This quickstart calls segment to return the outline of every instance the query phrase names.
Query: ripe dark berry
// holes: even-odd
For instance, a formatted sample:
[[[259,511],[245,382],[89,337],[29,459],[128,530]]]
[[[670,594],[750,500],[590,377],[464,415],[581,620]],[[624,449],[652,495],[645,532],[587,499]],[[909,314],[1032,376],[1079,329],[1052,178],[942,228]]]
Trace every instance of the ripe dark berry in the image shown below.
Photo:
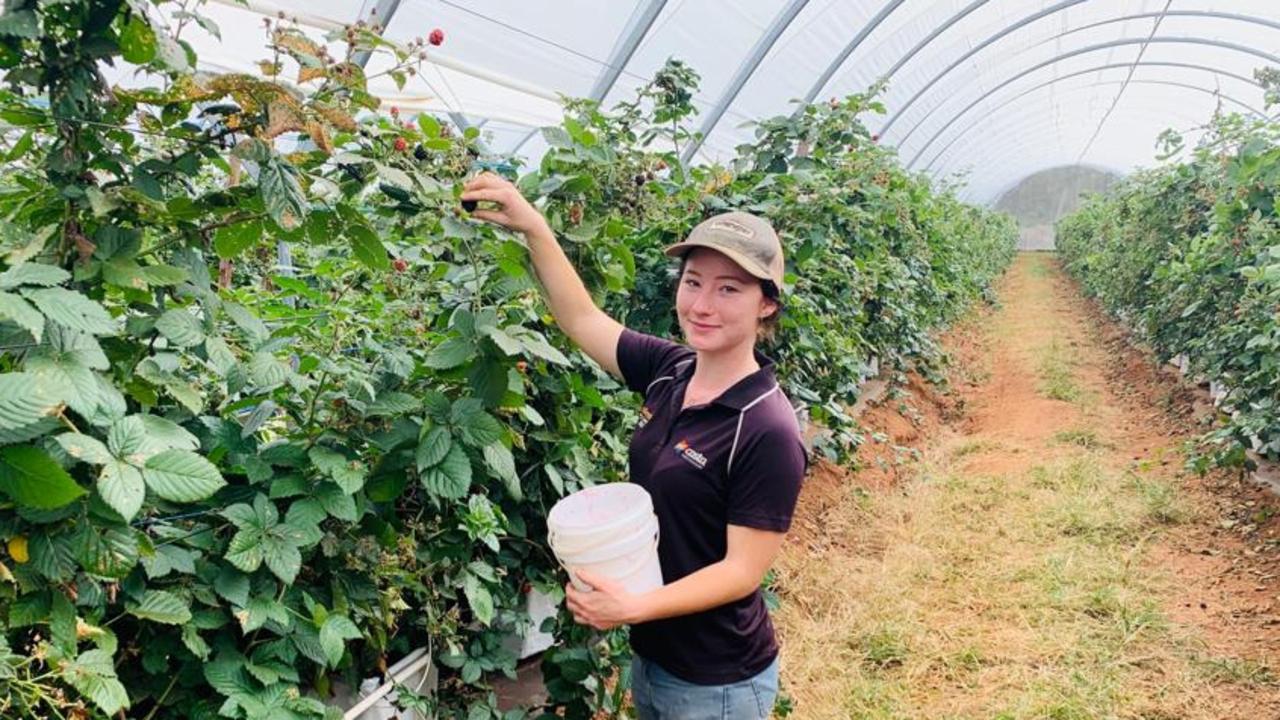
[[[477,201],[473,200],[463,200],[461,203],[463,209],[467,212],[474,212],[477,208]]]
[[[428,38],[429,43],[434,46],[439,46],[443,44],[444,40],[444,34],[443,30],[436,28],[431,31]]]
[[[407,141],[401,137],[397,137],[394,143],[394,147],[397,152],[404,152],[407,148]]]
[[[414,152],[414,157],[420,161],[424,161],[428,159],[429,155],[423,146],[420,144],[415,147]]]

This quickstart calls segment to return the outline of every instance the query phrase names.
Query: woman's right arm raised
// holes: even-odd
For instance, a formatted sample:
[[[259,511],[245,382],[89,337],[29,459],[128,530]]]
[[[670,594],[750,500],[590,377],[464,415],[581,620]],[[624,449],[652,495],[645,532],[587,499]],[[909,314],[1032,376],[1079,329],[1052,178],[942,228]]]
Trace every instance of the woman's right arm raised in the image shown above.
[[[498,209],[476,209],[471,216],[524,234],[533,265],[553,315],[561,329],[592,359],[616,377],[621,377],[617,359],[617,345],[624,327],[596,306],[581,279],[557,241],[545,218],[519,191],[511,182],[491,173],[483,173],[465,184],[461,199],[468,201],[488,201],[496,204]]]

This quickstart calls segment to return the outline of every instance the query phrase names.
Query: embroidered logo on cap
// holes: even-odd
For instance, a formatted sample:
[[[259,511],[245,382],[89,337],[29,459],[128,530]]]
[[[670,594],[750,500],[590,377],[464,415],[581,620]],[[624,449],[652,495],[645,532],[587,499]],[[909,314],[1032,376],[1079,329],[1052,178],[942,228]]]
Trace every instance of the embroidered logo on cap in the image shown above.
[[[639,413],[639,419],[637,425],[637,429],[641,429],[645,427],[653,417],[653,413],[648,406],[642,406]]]
[[[686,439],[681,439],[674,447],[675,451],[679,454],[686,460],[700,469],[704,469],[707,462],[706,456],[692,448]]]

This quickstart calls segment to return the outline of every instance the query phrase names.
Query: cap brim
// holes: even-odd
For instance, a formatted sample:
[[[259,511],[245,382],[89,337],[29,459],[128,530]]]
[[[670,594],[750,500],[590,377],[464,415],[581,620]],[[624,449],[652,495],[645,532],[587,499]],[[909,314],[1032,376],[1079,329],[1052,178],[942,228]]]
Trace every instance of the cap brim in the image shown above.
[[[663,252],[670,257],[682,257],[694,248],[703,247],[719,252],[732,260],[747,273],[761,280],[774,280],[766,269],[752,269],[759,264],[754,262],[744,254],[712,243],[694,240],[692,241],[684,241],[668,246]]]

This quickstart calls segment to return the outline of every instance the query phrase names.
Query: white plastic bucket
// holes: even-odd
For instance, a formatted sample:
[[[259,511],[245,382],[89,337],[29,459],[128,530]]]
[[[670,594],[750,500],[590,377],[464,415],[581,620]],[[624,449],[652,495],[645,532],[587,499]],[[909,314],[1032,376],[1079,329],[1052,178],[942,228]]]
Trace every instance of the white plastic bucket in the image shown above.
[[[648,493],[642,488],[631,483],[615,483],[585,489],[562,499],[548,515],[549,543],[558,560],[569,572],[572,581],[579,590],[590,591],[590,587],[578,579],[576,571],[583,570],[619,581],[629,592],[640,593],[661,587],[663,583],[660,563],[658,557],[659,528]]]
[[[616,482],[585,488],[558,501],[549,513],[547,521],[550,543],[561,552],[577,552],[590,550],[607,544],[622,534],[628,534],[653,516],[652,501],[647,491],[636,483]]]
[[[663,581],[657,549],[659,540],[659,532],[655,516],[651,522],[626,536],[614,540],[607,545],[579,553],[564,553],[557,550],[556,555],[569,573],[575,588],[589,592],[592,588],[577,577],[577,570],[583,570],[619,581],[630,593],[644,593],[662,586]]]

